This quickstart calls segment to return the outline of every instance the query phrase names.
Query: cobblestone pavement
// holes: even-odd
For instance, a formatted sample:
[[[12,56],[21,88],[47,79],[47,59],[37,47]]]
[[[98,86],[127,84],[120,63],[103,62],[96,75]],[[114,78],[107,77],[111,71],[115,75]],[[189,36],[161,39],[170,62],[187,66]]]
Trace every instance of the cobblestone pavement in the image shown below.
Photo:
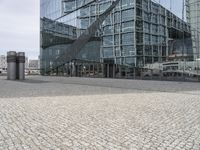
[[[200,150],[200,84],[193,83],[138,81],[126,80],[96,79],[64,78],[58,77],[30,77],[24,82],[14,82],[8,81],[3,77],[0,78],[0,150],[31,149],[35,150],[39,149],[44,150],[60,150],[58,149],[68,150],[72,149],[77,150],[81,149],[116,150],[184,150]]]

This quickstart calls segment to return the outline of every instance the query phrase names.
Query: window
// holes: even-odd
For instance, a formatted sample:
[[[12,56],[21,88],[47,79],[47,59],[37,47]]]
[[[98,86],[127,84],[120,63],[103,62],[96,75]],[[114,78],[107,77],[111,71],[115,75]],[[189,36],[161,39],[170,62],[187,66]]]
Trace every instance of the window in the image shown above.
[[[115,22],[114,20],[115,23],[120,23],[120,13],[119,12],[115,12],[114,17]]]
[[[112,15],[109,15],[105,20],[103,23],[103,25],[111,25],[112,23]]]
[[[113,27],[111,26],[106,26],[103,28],[104,34],[112,34],[113,32]]]
[[[145,48],[145,55],[152,55],[152,53],[151,46],[146,45]]]
[[[122,0],[121,3],[122,9],[131,7],[134,3],[133,0]]]
[[[67,2],[63,2],[63,8],[64,12],[68,12],[74,10],[75,8],[75,1],[71,1]]]
[[[161,35],[165,35],[165,28],[166,27],[162,26],[160,28],[160,33]]]
[[[90,13],[91,15],[95,15],[96,13],[96,9],[95,5],[92,5],[90,8]]]
[[[110,2],[106,2],[108,3],[101,3],[100,6],[100,13],[102,13],[110,6]]]
[[[163,16],[161,16],[161,22],[159,22],[163,25],[165,25],[165,17]]]
[[[116,45],[119,45],[119,35],[115,35],[114,38],[115,36],[114,41],[115,46]]]
[[[89,16],[89,7],[88,7],[81,9],[80,16],[82,17]]]
[[[91,17],[90,19],[90,23],[91,25],[94,21],[95,23],[96,18],[95,17]]]
[[[135,55],[135,51],[134,46],[123,46],[122,49],[122,55],[125,56],[130,56]]]
[[[122,11],[122,21],[126,21],[133,20],[134,14],[134,9],[130,9]]]
[[[145,34],[145,44],[150,44],[150,35],[149,34]]]
[[[123,45],[129,44],[133,44],[134,40],[134,36],[133,33],[125,33],[127,34],[122,34],[122,45],[125,44]]]
[[[144,31],[149,33],[150,31],[150,24],[146,23],[144,23]]]
[[[159,9],[158,5],[157,5],[154,3],[152,3],[152,7],[151,11],[156,14],[158,13]]]
[[[134,22],[132,21],[128,21],[130,22],[126,22],[122,23],[122,32],[129,32],[134,31],[133,26],[134,26]]]
[[[113,48],[111,47],[108,48],[106,47],[103,48],[103,53],[104,57],[113,57]]]
[[[86,29],[89,25],[89,18],[84,18],[86,19],[82,19],[81,22],[81,28]]]
[[[121,52],[120,49],[121,51],[120,47],[115,47],[115,56],[121,56]]]
[[[157,15],[153,14],[152,15],[152,22],[154,23],[158,23]]]
[[[153,34],[157,34],[158,30],[158,26],[156,25],[152,25],[152,32]]]
[[[156,36],[152,36],[152,44],[157,44],[158,42],[158,37]]]
[[[103,38],[103,45],[104,45],[107,46],[105,45],[109,46],[113,45],[113,36],[106,36],[104,37]]]
[[[148,1],[147,3],[143,3],[143,9],[147,11],[148,11]],[[143,0],[143,2],[144,2],[144,1]]]
[[[135,66],[135,58],[131,57],[127,57],[129,58],[125,58],[125,64],[126,64],[130,65]]]
[[[150,14],[145,12],[144,15],[144,20],[146,21],[150,21]]]
[[[115,33],[119,33],[120,31],[120,24],[116,24],[115,26],[114,24],[114,31]]]

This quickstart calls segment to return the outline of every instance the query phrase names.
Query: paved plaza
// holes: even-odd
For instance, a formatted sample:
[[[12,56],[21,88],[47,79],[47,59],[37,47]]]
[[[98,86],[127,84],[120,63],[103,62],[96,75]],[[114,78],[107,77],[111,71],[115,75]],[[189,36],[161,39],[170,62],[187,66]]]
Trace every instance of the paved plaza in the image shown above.
[[[104,79],[84,78],[48,77],[30,76],[24,81],[9,81],[4,77],[0,77],[0,150],[29,150],[77,150],[81,149],[86,150],[200,150],[200,83],[147,81],[137,80]]]

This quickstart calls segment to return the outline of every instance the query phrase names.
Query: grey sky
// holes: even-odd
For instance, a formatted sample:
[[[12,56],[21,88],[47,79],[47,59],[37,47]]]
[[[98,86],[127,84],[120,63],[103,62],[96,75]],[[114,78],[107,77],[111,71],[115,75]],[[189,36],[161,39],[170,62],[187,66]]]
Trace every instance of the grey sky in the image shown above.
[[[39,54],[39,6],[40,8],[39,0],[0,0],[0,20],[1,18],[0,25],[0,55],[6,53],[6,51],[11,50],[22,51],[26,51],[28,57],[31,58],[37,58]],[[181,10],[182,0],[172,0],[173,4],[172,3],[172,8],[173,12],[177,14],[180,18],[182,12]],[[170,3],[169,5],[170,0],[160,0],[163,5],[167,8],[169,9],[170,7]],[[156,1],[160,1],[158,0],[153,0]]]
[[[0,54],[5,54],[7,50],[25,51],[30,58],[37,58],[39,53],[39,0],[0,0],[0,50]]]
[[[183,0],[171,0],[172,1],[171,8],[172,12],[178,16],[178,17],[182,18],[182,4]],[[170,0],[164,0],[160,0],[160,3],[164,6],[169,10],[170,10]],[[158,0],[154,0],[152,1],[159,2],[159,0]]]

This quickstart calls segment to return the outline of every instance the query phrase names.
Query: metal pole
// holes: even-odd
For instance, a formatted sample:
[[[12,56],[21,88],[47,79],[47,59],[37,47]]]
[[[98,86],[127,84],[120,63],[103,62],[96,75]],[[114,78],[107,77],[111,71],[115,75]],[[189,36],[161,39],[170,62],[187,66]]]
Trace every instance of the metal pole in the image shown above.
[[[172,13],[172,0],[170,0],[170,10]]]
[[[199,41],[200,43],[199,38],[199,33],[197,29],[197,34],[198,46],[197,59],[197,76],[198,82],[200,78],[199,75],[199,71],[200,67],[199,65],[200,59],[200,55],[199,54],[200,50],[199,47],[200,49]]]
[[[109,74],[110,76],[109,71],[110,71],[109,64],[107,64],[107,78],[110,78]]]
[[[183,62],[184,61],[183,66],[182,77],[184,81],[185,77],[184,79],[185,65],[185,55],[184,57],[185,44],[184,39],[185,41],[184,30],[184,21],[182,24],[183,34],[182,38],[183,36],[182,43],[182,57],[181,61]],[[185,8],[185,4],[184,0],[182,0],[182,20],[184,20],[184,14]]]

